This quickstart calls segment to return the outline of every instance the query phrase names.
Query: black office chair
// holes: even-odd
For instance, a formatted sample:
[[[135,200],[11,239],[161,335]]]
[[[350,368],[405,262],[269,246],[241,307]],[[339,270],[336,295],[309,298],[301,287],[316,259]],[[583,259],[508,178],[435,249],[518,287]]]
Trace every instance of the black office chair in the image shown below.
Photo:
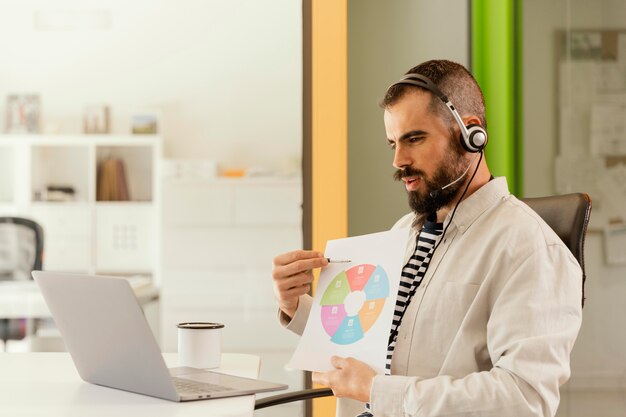
[[[578,262],[582,270],[583,277],[582,284],[582,296],[581,303],[584,307],[585,296],[584,295],[584,287],[586,276],[584,257],[584,244],[592,206],[590,197],[584,193],[575,193],[571,194],[523,199],[523,201],[535,211],[557,234],[570,250]]]
[[[0,281],[19,281],[32,280],[31,271],[36,270],[41,270],[43,261],[43,249],[44,237],[43,230],[40,225],[29,219],[18,217],[10,217],[2,216],[0,220]],[[6,344],[7,340],[22,340],[26,335],[26,319],[0,319],[0,339]]]
[[[581,302],[584,306],[584,285],[586,278],[584,258],[584,243],[591,210],[591,199],[586,193],[575,193],[571,194],[522,199],[525,203],[535,211],[556,233],[571,251],[580,264],[583,274],[582,287],[583,285]],[[255,403],[255,410],[291,402],[329,396],[333,395],[332,390],[328,388],[314,388],[277,395],[259,399]]]

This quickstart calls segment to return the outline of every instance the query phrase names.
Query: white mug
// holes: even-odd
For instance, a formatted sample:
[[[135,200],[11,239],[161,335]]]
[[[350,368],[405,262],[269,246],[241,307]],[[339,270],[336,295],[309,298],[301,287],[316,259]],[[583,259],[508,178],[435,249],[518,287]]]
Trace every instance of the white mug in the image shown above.
[[[221,359],[221,333],[224,325],[220,323],[200,322],[186,322],[177,324],[178,330],[178,342],[179,366],[205,369],[219,367]]]

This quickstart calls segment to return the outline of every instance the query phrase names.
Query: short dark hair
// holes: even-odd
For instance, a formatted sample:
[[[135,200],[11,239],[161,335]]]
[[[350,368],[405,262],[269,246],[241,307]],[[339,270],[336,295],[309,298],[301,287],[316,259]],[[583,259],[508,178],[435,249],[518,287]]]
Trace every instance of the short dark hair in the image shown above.
[[[473,76],[463,65],[447,60],[429,60],[412,68],[405,74],[420,74],[430,79],[451,101],[461,116],[470,114],[478,117],[483,128],[487,128],[484,96],[478,84]],[[420,89],[428,91],[424,88],[408,84],[393,84],[386,92],[380,106],[385,109],[394,104],[399,100],[409,91],[413,89]],[[456,126],[456,121],[439,97],[431,93],[430,110],[452,125]]]

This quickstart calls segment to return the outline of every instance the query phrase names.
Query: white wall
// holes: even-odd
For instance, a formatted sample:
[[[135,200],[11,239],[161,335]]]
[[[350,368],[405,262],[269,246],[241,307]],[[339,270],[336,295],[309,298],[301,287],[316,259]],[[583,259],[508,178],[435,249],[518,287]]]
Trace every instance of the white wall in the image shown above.
[[[409,211],[406,194],[402,184],[393,180],[392,154],[386,142],[383,121],[383,112],[378,105],[388,87],[413,66],[430,59],[451,59],[467,66],[469,59],[469,19],[468,2],[464,0],[395,0],[390,2],[375,0],[350,0],[348,4],[348,206],[349,235],[355,235],[388,229],[402,215]]]
[[[593,29],[626,28],[626,9],[623,0],[606,0],[590,2],[585,0],[525,0],[524,5],[524,71],[524,176],[526,197],[554,194],[554,158],[558,153],[557,106],[556,31],[566,29]],[[604,246],[602,236],[599,232],[589,232],[586,241],[587,300],[583,313],[583,325],[572,356],[572,375],[571,386],[582,388],[596,387],[623,388],[626,376],[626,333],[623,329],[623,319],[626,315],[626,304],[623,300],[626,295],[626,268],[607,266],[604,261]]]
[[[81,133],[83,106],[94,103],[108,103],[112,109],[113,133],[128,133],[131,114],[138,109],[155,108],[161,109],[165,136],[165,153],[168,157],[214,159],[226,167],[260,165],[281,169],[287,163],[296,164],[301,152],[301,77],[302,69],[301,22],[301,2],[290,0],[131,0],[0,0],[0,130],[4,130],[5,96],[10,93],[33,92],[40,94],[43,104],[43,127],[65,133]],[[38,31],[33,28],[34,13],[43,10],[64,11],[99,10],[111,14],[111,29],[102,31]]]

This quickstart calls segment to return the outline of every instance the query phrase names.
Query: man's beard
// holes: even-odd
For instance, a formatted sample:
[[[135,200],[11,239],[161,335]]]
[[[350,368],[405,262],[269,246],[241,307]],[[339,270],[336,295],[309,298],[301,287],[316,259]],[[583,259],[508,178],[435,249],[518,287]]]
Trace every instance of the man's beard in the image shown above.
[[[394,179],[400,181],[403,177],[416,176],[420,178],[424,186],[422,190],[408,191],[408,197],[409,205],[416,214],[429,214],[434,213],[442,207],[449,205],[455,198],[465,182],[461,180],[449,186],[461,176],[467,167],[462,153],[461,153],[451,145],[447,154],[442,162],[437,168],[431,178],[426,178],[425,173],[422,171],[409,166],[394,173]],[[441,189],[446,186],[447,188]]]

